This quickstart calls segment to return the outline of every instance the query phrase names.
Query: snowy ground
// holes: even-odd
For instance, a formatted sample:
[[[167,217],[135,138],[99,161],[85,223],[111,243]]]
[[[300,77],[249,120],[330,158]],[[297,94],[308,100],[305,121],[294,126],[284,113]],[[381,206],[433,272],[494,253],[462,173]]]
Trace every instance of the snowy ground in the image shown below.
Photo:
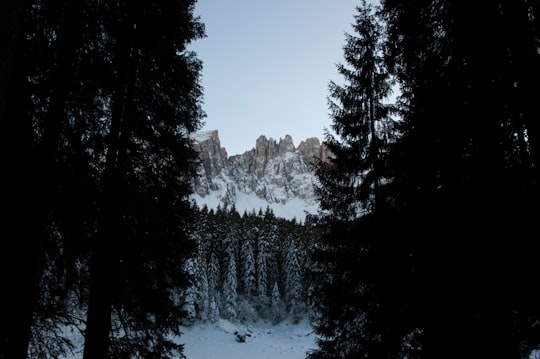
[[[310,325],[305,321],[298,324],[292,324],[288,322],[284,322],[275,326],[261,321],[254,324],[237,324],[224,320],[211,324],[199,324],[182,328],[183,335],[179,338],[179,342],[185,344],[184,353],[187,359],[212,359],[216,358],[223,359],[304,359],[307,351],[315,348],[315,336]],[[64,359],[82,359],[82,337],[66,333],[77,344],[78,350],[72,355],[66,355]],[[245,335],[245,342],[238,342],[235,332],[241,335]]]
[[[260,322],[248,325],[235,324],[221,319],[218,323],[210,324],[201,324],[183,329],[183,334],[179,341],[185,344],[184,353],[188,359],[210,359],[214,358],[227,359],[304,359],[307,351],[315,348],[315,337],[310,326],[306,321],[296,324],[285,322],[275,326],[269,323]],[[247,334],[245,342],[238,342],[235,332],[241,335]]]

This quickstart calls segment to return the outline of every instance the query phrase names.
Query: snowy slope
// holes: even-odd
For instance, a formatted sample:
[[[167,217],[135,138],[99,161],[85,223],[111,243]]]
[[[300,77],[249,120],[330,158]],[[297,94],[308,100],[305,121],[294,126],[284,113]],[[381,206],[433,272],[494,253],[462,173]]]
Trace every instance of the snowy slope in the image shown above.
[[[196,133],[192,138],[201,159],[201,165],[197,177],[194,182],[194,193],[191,198],[201,207],[206,206],[211,209],[235,206],[239,213],[263,210],[270,206],[276,216],[289,219],[295,218],[302,222],[307,214],[315,214],[319,208],[314,189],[316,181],[312,165],[316,159],[325,160],[326,148],[315,138],[302,141],[296,149],[293,143],[292,138],[288,135],[278,141],[261,136],[256,140],[255,147],[240,155],[228,156],[225,148],[221,147],[218,131]]]

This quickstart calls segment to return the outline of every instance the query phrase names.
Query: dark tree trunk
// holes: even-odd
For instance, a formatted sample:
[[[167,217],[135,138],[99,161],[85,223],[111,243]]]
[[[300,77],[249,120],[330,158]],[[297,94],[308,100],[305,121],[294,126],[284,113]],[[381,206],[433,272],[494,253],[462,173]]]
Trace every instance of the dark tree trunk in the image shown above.
[[[94,252],[91,263],[91,277],[90,294],[86,327],[84,351],[83,359],[91,359],[108,358],[109,341],[111,326],[112,300],[112,258],[111,253],[106,250],[106,243],[103,243],[102,248]]]
[[[93,256],[90,269],[92,278],[90,292],[89,309],[87,315],[87,326],[85,336],[84,359],[97,359],[106,358],[109,350],[113,302],[114,298],[113,291],[117,279],[116,270],[119,259],[119,243],[122,235],[119,230],[120,212],[125,163],[126,157],[126,143],[129,132],[127,118],[131,119],[129,113],[133,105],[129,99],[133,94],[133,77],[134,61],[131,56],[130,35],[129,27],[123,22],[119,32],[114,66],[118,69],[118,76],[114,94],[111,116],[111,129],[108,137],[107,166],[103,176],[103,196],[101,206],[101,212],[96,239],[93,250]]]
[[[107,167],[104,173],[101,206],[97,232],[92,245],[92,256],[90,264],[91,284],[85,336],[84,359],[99,359],[108,357],[110,340],[111,320],[113,300],[113,289],[115,277],[116,243],[119,234],[117,230],[119,221],[117,195],[120,189],[118,185],[118,151],[120,139],[120,118],[113,118],[109,140],[109,150],[107,154]]]
[[[117,185],[117,153],[119,132],[117,126],[112,126],[110,135],[114,137],[111,140],[110,151],[107,156],[107,168],[104,174],[104,184],[97,232],[92,245],[92,256],[90,264],[91,283],[85,335],[85,341],[83,359],[96,359],[107,358],[109,350],[112,314],[114,282],[116,278],[115,269],[116,253],[115,248],[118,237],[118,223],[119,219],[117,207],[117,194],[119,189]]]

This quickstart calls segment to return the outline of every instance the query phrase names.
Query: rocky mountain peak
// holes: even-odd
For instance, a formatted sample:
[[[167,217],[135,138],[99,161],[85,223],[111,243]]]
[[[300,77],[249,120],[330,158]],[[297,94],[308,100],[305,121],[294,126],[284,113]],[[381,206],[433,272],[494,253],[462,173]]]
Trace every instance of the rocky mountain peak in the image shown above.
[[[228,157],[226,149],[220,145],[219,133],[216,129],[212,131],[204,132],[199,132],[192,136],[194,148],[199,154],[206,175],[211,177],[220,174],[226,164]]]
[[[325,145],[320,143],[319,138],[313,137],[300,142],[298,146],[298,151],[300,151],[309,162],[313,162],[316,159],[322,160],[323,162],[327,162],[329,153],[328,149]]]
[[[287,152],[291,152],[295,151],[295,149],[292,137],[289,135],[285,135],[285,137],[277,142],[272,138],[268,138],[262,134],[256,141],[255,148],[254,147],[256,157],[270,159],[285,155]]]
[[[283,138],[285,139],[280,139],[278,147],[279,147],[279,155],[282,156],[286,154],[288,152],[293,152],[295,149],[291,135],[287,135]]]
[[[201,206],[205,205],[209,208],[225,207],[234,205],[239,212],[265,210],[267,206],[273,209],[277,216],[302,220],[307,213],[316,213],[318,206],[314,189],[316,181],[311,164],[315,159],[326,159],[326,147],[316,138],[310,138],[300,142],[299,148],[295,148],[292,137],[288,135],[278,141],[263,135],[256,139],[254,148],[239,155],[228,157],[226,149],[221,147],[218,130],[194,134],[194,149],[200,153],[201,165],[197,177],[194,181],[194,192],[193,199]]]

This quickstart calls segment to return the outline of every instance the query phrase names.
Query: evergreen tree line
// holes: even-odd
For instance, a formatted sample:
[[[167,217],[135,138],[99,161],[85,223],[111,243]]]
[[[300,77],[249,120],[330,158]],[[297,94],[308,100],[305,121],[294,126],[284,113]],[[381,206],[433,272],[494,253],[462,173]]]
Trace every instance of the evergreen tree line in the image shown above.
[[[196,224],[190,231],[190,236],[196,243],[197,249],[196,254],[187,264],[186,271],[192,275],[192,286],[183,293],[186,299],[187,325],[197,321],[214,322],[222,318],[229,320],[254,323],[259,320],[265,320],[276,324],[286,319],[296,322],[309,315],[309,301],[308,294],[311,284],[309,273],[310,262],[308,250],[317,234],[318,227],[309,219],[303,224],[290,220],[275,217],[271,210],[239,214],[234,207],[226,209],[209,210],[205,207],[199,210],[195,207],[197,214]]]
[[[329,96],[332,124],[325,139],[333,156],[328,163],[319,163],[317,171],[322,212],[320,218],[327,226],[313,255],[319,285],[316,294],[318,348],[309,353],[308,358],[527,358],[540,348],[540,290],[538,262],[540,247],[538,231],[539,205],[539,157],[538,146],[540,58],[540,2],[533,0],[497,0],[466,2],[455,0],[428,0],[412,1],[384,0],[376,7],[363,0],[357,8],[352,33],[347,35],[344,47],[344,64],[337,66],[344,83],[330,83]],[[392,89],[398,90],[393,101]]]
[[[183,314],[183,304],[177,293],[189,282],[181,267],[194,248],[184,229],[192,216],[187,198],[196,159],[188,135],[199,127],[204,114],[201,109],[200,62],[187,48],[190,42],[205,35],[203,25],[193,15],[194,1],[129,1],[5,0],[0,5],[1,52],[0,57],[0,202],[2,207],[0,245],[0,358],[55,358],[73,348],[64,328],[78,329],[84,337],[84,359],[141,357],[167,358],[182,352],[182,346],[170,339],[176,334]]]

